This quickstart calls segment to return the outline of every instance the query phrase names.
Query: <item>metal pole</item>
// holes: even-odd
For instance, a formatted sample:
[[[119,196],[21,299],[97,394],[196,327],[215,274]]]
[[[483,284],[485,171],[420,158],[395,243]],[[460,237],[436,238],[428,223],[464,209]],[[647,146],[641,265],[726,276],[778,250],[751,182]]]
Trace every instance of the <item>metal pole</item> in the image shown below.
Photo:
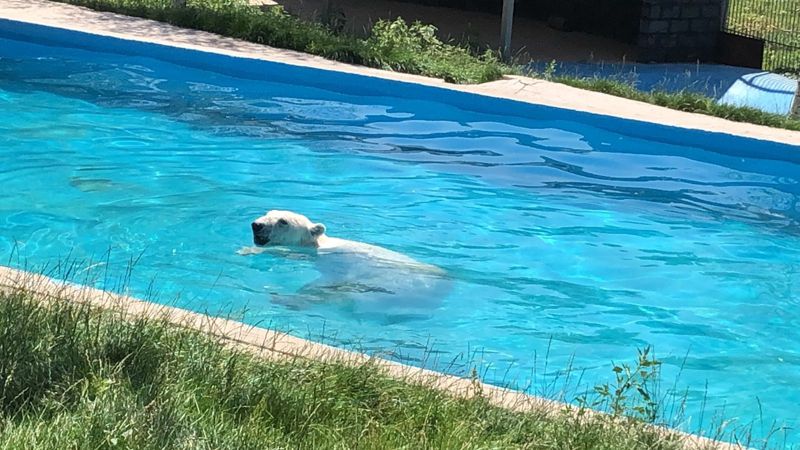
[[[512,26],[513,24],[514,6],[515,0],[503,0],[502,16],[501,21],[501,53],[504,59],[510,58],[511,48]]]

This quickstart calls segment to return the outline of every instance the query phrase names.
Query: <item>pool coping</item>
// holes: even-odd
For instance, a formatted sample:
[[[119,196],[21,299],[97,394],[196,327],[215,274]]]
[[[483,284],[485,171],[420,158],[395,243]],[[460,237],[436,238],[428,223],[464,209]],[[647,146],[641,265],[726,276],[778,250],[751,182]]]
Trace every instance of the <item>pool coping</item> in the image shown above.
[[[458,85],[431,78],[346,64],[299,52],[269,47],[201,31],[176,27],[165,23],[43,0],[0,0],[0,19],[63,29],[133,41],[271,62],[413,84],[567,110],[709,133],[718,133],[773,143],[800,147],[800,132],[726,120],[701,114],[684,112],[538,79],[521,76],[508,76],[496,81],[474,85]]]
[[[225,346],[266,359],[302,359],[359,366],[369,364],[394,379],[438,390],[458,398],[470,398],[479,394],[492,405],[518,412],[536,412],[548,414],[579,414],[579,409],[572,405],[473,380],[400,363],[378,357],[334,347],[293,336],[289,334],[220,317],[211,316],[78,284],[61,281],[42,274],[0,265],[0,292],[26,291],[45,303],[63,301],[68,301],[103,310],[120,311],[126,319],[145,318],[164,320],[175,325],[199,331],[219,339]],[[663,434],[665,438],[679,438],[686,449],[721,450],[738,450],[747,448],[738,444],[724,442],[666,427],[653,426],[654,430]],[[588,409],[583,414],[604,414]]]

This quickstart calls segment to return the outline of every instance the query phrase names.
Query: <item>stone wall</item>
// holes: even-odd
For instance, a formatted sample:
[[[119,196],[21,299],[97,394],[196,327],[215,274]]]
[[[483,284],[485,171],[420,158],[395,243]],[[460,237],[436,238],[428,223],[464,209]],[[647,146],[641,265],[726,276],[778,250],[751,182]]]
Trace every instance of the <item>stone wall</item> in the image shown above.
[[[645,62],[709,61],[714,58],[721,21],[723,0],[643,0],[638,40],[639,60]]]

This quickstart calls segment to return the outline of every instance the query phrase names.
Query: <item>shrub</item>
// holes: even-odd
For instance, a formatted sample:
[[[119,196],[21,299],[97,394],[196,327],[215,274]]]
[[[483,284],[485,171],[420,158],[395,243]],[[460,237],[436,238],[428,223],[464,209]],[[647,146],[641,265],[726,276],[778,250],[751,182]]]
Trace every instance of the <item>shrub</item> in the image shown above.
[[[436,27],[417,22],[409,25],[401,18],[391,21],[378,21],[369,36],[362,38],[341,31],[336,32],[320,23],[308,22],[291,15],[278,6],[262,10],[252,6],[241,0],[189,0],[185,7],[175,6],[171,0],[60,0],[65,2],[103,11],[109,11],[166,22],[177,26],[202,30],[270,46],[295,50],[340,61],[434,77],[457,83],[476,83],[496,80],[509,70],[491,51],[479,56],[473,55],[468,48],[440,41],[435,35]]]

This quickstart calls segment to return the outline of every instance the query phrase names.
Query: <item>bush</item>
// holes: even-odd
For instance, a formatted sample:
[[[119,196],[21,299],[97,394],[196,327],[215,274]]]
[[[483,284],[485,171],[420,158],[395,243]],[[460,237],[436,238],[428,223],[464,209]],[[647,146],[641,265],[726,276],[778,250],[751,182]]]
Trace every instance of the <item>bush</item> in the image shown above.
[[[385,69],[413,73],[425,74],[455,83],[486,82],[500,78],[503,73],[501,61],[490,51],[476,58],[466,48],[445,44],[436,37],[436,27],[415,22],[409,26],[401,17],[393,21],[379,20],[373,27],[371,36],[367,40],[367,46],[372,56],[370,65]]]

